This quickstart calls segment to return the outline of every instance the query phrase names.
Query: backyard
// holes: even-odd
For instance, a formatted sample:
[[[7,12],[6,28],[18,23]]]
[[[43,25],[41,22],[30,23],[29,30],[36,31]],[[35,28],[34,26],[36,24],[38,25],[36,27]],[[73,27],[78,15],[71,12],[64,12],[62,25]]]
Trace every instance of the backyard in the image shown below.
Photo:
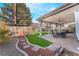
[[[45,15],[46,16],[42,16],[37,18],[37,17],[38,15],[35,10],[34,8],[35,13],[33,15],[32,13],[29,6],[28,6],[24,3],[13,3],[9,4],[7,3],[2,5],[4,5],[4,6],[0,8],[1,11],[0,16],[0,56],[25,56],[23,55],[28,56],[56,56],[54,55],[61,56],[76,56],[78,55],[79,57],[79,42],[77,42],[76,30],[75,28],[77,28],[77,31],[79,30],[75,25],[75,21],[73,20],[75,20],[72,16],[71,18],[72,14],[75,18],[76,16],[72,13],[74,10],[78,9],[74,7],[75,8],[71,11],[69,8],[73,7],[72,6],[76,6],[78,4],[68,4],[68,6],[61,7],[53,12],[50,13]],[[35,16],[37,22],[34,22],[33,17],[34,15],[37,15],[37,16]],[[70,12],[66,12],[65,9],[66,8],[70,11],[72,12]],[[78,23],[77,24],[79,25],[79,22],[77,21]],[[40,12],[38,9],[38,13]],[[65,13],[63,12],[64,10],[65,12]],[[68,18],[68,20],[65,19]],[[79,32],[77,32],[78,34]],[[35,7],[36,9],[36,6]],[[77,12],[76,13],[77,15]],[[64,20],[66,21],[63,21]]]
[[[39,33],[40,34],[38,31],[37,33],[31,34],[30,34],[25,37],[27,37],[26,41],[27,39],[29,43],[30,42],[32,44],[37,45],[43,47],[47,47],[52,44],[52,43],[46,40],[39,37]],[[47,32],[43,32],[42,35],[44,35],[49,34]]]

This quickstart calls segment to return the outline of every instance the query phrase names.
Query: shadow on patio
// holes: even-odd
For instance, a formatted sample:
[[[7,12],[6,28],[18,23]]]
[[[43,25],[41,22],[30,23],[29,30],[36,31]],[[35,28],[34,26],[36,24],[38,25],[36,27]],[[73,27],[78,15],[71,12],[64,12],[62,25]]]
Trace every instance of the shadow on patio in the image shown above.
[[[45,35],[41,36],[43,38],[50,41],[55,43],[63,47],[68,50],[76,53],[79,54],[79,51],[77,49],[79,46],[79,42],[77,42],[77,39],[75,34],[74,33],[72,34],[68,34],[66,38],[54,37],[53,36],[48,34],[49,35]]]

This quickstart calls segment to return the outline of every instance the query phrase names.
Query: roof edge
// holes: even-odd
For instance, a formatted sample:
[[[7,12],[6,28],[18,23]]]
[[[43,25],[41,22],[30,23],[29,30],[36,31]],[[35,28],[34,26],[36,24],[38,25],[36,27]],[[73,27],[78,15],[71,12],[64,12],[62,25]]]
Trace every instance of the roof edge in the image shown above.
[[[78,4],[79,3],[68,3],[64,4],[60,7],[46,14],[42,16],[37,19],[38,21],[42,21],[42,19],[49,17],[52,15],[54,15],[58,13],[71,7]],[[66,9],[66,7],[67,7],[67,8]]]

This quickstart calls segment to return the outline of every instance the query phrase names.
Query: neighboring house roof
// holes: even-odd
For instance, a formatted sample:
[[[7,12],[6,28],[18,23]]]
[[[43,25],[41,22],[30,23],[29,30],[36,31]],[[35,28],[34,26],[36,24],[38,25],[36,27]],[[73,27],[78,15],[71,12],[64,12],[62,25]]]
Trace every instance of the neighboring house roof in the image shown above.
[[[52,16],[52,17],[60,12],[64,11],[76,5],[78,5],[78,3],[68,3],[64,4],[60,7],[52,11],[45,15],[40,17],[41,18],[36,19],[39,21],[43,21],[43,19],[47,18],[51,16]]]
[[[38,23],[33,23],[28,26],[30,27],[39,27],[41,25]]]

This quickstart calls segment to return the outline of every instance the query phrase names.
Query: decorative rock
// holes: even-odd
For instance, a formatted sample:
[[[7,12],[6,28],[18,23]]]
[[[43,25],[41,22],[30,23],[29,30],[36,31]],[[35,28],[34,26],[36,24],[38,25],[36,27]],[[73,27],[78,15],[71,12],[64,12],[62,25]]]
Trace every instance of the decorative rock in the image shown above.
[[[38,46],[35,46],[31,49],[36,52],[40,49]]]
[[[22,47],[25,48],[23,49],[28,48],[30,47],[30,45],[27,45]]]

